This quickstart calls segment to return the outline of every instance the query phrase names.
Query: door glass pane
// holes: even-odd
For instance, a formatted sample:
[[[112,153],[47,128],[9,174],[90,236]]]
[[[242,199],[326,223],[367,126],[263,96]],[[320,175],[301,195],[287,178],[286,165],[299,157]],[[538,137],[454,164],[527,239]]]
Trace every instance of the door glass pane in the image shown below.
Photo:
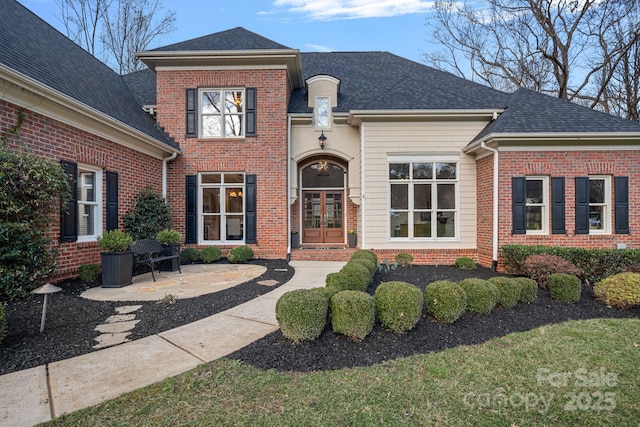
[[[304,224],[305,228],[320,228],[322,218],[320,193],[305,193],[304,208]]]
[[[203,213],[220,213],[220,188],[202,188],[203,209]]]
[[[216,215],[203,215],[203,228],[204,240],[221,240],[220,225],[220,216]]]
[[[391,209],[408,209],[408,184],[391,184]]]
[[[433,163],[413,163],[413,179],[432,179],[433,175]]]
[[[326,216],[327,220],[326,225],[329,228],[342,228],[342,193],[326,193]]]
[[[405,179],[409,179],[409,163],[390,163],[389,166],[389,179],[392,180]]]
[[[456,163],[436,163],[436,179],[456,179]]]
[[[414,209],[431,209],[432,200],[431,195],[431,184],[414,184]]]
[[[437,212],[437,237],[455,237],[455,223],[454,225],[455,217],[455,212]]]
[[[526,180],[526,204],[543,204],[543,184],[542,180]]]
[[[589,193],[590,203],[605,203],[605,180],[601,179],[590,179],[589,182],[590,189]]]
[[[226,215],[226,240],[243,240],[243,217],[238,215]]]
[[[414,237],[431,237],[431,212],[415,212],[414,215]]]
[[[542,206],[526,206],[526,230],[542,230]]]
[[[390,237],[408,237],[408,212],[390,212]]]
[[[344,181],[345,171],[341,166],[324,161],[320,161],[307,167],[302,170],[302,187],[307,189],[314,188],[344,188]]]
[[[235,188],[231,187],[225,189],[226,197],[226,213],[243,213],[243,195],[241,187]]]
[[[438,209],[455,209],[455,184],[437,184],[437,193]]]

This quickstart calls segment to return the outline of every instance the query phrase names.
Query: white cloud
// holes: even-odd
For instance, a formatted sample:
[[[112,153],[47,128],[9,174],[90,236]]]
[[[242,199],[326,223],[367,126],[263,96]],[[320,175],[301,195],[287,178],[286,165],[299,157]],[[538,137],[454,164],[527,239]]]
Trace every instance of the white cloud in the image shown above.
[[[330,47],[322,45],[306,43],[305,46],[309,51],[322,52],[330,52],[334,51],[334,49]]]
[[[289,13],[297,13],[305,15],[311,19],[316,20],[325,20],[348,19],[383,17],[389,17],[408,14],[425,13],[429,11],[433,5],[433,1],[411,0],[275,0],[272,5],[276,7],[287,8]]]

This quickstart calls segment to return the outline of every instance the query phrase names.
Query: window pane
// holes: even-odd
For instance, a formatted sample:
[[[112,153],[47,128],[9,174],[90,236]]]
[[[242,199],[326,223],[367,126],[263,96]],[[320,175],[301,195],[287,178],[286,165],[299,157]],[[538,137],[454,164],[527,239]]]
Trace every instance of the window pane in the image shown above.
[[[431,212],[421,212],[419,213],[414,213],[414,237],[431,237]]]
[[[201,175],[201,182],[205,184],[214,183],[221,183],[221,175],[219,174],[205,174]]]
[[[590,203],[605,203],[605,179],[590,179],[589,183],[590,189],[589,193]]]
[[[436,163],[436,179],[456,179],[456,169],[457,163]]]
[[[94,225],[95,221],[96,205],[88,205],[78,204],[78,236],[89,236],[94,235]]]
[[[203,137],[218,137],[222,136],[222,116],[202,116],[202,127]]]
[[[216,215],[205,215],[203,219],[204,236],[204,240],[220,240],[220,216]]]
[[[302,188],[344,188],[345,170],[338,165],[330,163],[326,161],[320,161],[307,167],[302,170]]]
[[[86,201],[96,201],[95,194],[95,187],[94,183],[95,179],[95,174],[92,172],[80,172],[80,178],[78,181],[78,194],[79,200]]]
[[[455,209],[455,184],[437,184],[437,193],[438,209]]]
[[[408,184],[391,184],[391,209],[408,209]]]
[[[244,116],[238,115],[225,115],[225,136],[242,136],[242,117]]]
[[[591,206],[589,210],[589,226],[590,230],[604,230],[604,206]]]
[[[455,227],[454,223],[455,219],[455,212],[437,212],[437,237],[455,237]]]
[[[431,184],[414,184],[414,209],[431,209]]]
[[[224,174],[224,181],[226,184],[231,183],[244,183],[244,175],[240,174]]]
[[[235,216],[227,216],[226,229],[226,240],[243,240],[243,216],[233,215]]]
[[[203,209],[203,213],[220,213],[220,188],[202,188]]]
[[[405,179],[409,179],[409,163],[393,163],[389,165],[389,179],[392,180]]]
[[[542,206],[526,206],[526,230],[542,230]]]
[[[402,212],[400,213],[396,212],[390,212],[390,224],[391,228],[390,232],[391,237],[408,237],[408,212]]]
[[[316,126],[321,127],[329,127],[329,98],[316,98]]]
[[[526,180],[526,204],[543,204],[543,180]]]
[[[237,113],[241,113],[243,108],[243,91],[225,91],[225,109],[227,113],[231,113],[233,114]]]
[[[202,92],[202,114],[217,114],[221,113],[221,107],[220,92]]]
[[[243,197],[242,188],[226,188],[226,213],[243,213]]]
[[[413,179],[432,179],[433,175],[433,163],[413,163]]]

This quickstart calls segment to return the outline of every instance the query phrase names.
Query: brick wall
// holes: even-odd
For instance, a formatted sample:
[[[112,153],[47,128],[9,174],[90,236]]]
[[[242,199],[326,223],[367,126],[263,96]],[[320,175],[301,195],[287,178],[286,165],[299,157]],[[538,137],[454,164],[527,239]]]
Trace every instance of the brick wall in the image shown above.
[[[268,258],[285,258],[288,244],[287,211],[288,207],[287,192],[287,111],[290,89],[286,70],[198,70],[180,71],[157,71],[157,121],[181,146],[183,154],[169,164],[168,200],[174,219],[173,227],[185,234],[185,176],[205,172],[241,172],[257,175],[257,244],[252,246],[257,257]],[[257,91],[257,137],[217,139],[185,138],[185,89],[190,88],[219,88],[255,87]],[[230,247],[220,247],[225,250]]]
[[[144,189],[149,187],[160,193],[161,189],[161,160],[153,158],[105,139],[28,110],[23,110],[24,120],[20,133],[23,146],[32,154],[58,162],[62,160],[99,166],[105,171],[117,172],[119,176],[119,204],[120,226],[122,227],[122,216],[134,205],[136,196]],[[80,265],[90,263],[100,263],[100,252],[96,242],[78,243],[59,243],[60,227],[59,220],[54,220],[47,234],[54,240],[54,245],[58,250],[56,271],[52,281],[77,276],[77,269]],[[17,123],[19,107],[0,100],[0,134]],[[9,148],[14,150],[19,148],[19,143],[15,140],[10,140]],[[103,201],[106,200],[104,174],[103,175]],[[103,207],[103,226],[106,212]]]
[[[492,263],[493,251],[493,192],[494,156],[492,155],[483,158],[477,161],[477,234],[478,262],[484,266],[490,267]]]

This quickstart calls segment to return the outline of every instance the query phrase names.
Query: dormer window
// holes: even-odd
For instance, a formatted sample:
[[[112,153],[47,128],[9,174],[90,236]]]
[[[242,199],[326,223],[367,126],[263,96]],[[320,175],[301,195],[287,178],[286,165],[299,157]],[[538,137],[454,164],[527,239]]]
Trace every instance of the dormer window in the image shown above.
[[[330,127],[330,97],[322,96],[324,97],[316,97],[315,111],[316,128],[326,129]]]

